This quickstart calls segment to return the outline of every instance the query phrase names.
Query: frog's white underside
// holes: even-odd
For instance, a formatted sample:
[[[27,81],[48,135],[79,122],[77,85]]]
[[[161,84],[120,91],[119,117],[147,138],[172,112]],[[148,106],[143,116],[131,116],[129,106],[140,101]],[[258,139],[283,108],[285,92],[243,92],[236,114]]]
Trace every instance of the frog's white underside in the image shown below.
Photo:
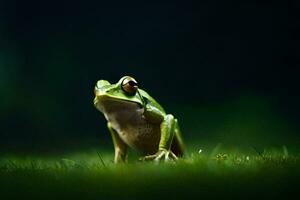
[[[143,115],[143,109],[136,103],[131,102],[123,100],[114,99],[107,96],[103,96],[97,99],[96,106],[104,115],[107,120],[117,132],[121,139],[128,145],[134,149],[138,150],[145,154],[153,154],[158,150],[158,146],[160,138],[160,125],[158,124],[152,123],[146,120]]]

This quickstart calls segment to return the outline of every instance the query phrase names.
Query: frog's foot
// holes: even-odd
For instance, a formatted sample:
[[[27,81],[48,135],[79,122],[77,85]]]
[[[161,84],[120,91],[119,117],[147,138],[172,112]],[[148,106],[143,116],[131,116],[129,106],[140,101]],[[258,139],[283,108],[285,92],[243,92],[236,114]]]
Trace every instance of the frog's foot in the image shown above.
[[[152,161],[152,160],[157,162],[162,161],[177,160],[178,158],[172,151],[164,150],[159,150],[158,152],[152,155],[146,156],[140,159],[142,161]]]

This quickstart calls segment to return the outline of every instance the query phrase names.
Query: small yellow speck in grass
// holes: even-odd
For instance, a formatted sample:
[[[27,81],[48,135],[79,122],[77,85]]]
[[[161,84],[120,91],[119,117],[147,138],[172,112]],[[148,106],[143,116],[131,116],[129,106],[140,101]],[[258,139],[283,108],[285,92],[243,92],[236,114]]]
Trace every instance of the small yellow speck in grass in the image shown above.
[[[215,158],[217,161],[223,161],[227,159],[229,157],[227,156],[229,155],[220,153],[216,155]]]

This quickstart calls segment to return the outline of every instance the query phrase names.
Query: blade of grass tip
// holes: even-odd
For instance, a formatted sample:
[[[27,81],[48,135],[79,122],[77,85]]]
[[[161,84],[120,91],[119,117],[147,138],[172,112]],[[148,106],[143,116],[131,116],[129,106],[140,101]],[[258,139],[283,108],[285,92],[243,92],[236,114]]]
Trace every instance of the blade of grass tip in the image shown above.
[[[8,161],[10,166],[14,169],[18,169],[18,167],[13,161],[9,160]]]
[[[255,146],[251,145],[251,147],[264,161],[265,159],[264,155],[255,147]]]
[[[285,157],[286,159],[289,155],[287,147],[284,145],[282,146],[283,152],[284,159]]]
[[[36,167],[35,163],[32,159],[30,163],[31,163],[31,167],[33,171],[34,169],[35,171]]]
[[[60,170],[61,168],[61,166],[58,161],[55,161],[54,164],[54,166],[56,170]]]
[[[214,157],[216,154],[217,156],[217,154],[219,151],[222,145],[222,143],[218,143],[214,149],[212,151],[210,155],[210,157]]]
[[[106,165],[100,153],[97,151],[98,156],[103,166],[106,167]]]

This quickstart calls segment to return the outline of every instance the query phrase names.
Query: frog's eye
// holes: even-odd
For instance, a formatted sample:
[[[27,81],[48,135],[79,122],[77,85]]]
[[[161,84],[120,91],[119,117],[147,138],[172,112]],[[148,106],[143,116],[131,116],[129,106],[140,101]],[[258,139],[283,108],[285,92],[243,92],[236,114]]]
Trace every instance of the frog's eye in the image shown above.
[[[121,86],[122,90],[128,94],[129,95],[135,95],[136,92],[138,88],[138,84],[136,80],[134,78],[127,76],[129,77],[124,78],[124,79],[121,84]]]

